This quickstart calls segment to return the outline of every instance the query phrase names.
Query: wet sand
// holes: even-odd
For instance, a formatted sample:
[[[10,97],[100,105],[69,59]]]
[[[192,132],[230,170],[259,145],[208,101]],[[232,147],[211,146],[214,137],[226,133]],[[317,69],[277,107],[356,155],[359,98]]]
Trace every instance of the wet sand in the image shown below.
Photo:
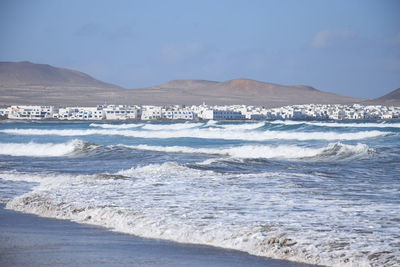
[[[253,256],[243,252],[216,248],[207,246],[183,244],[159,240],[149,239],[113,232],[104,228],[80,224],[64,220],[49,219],[4,209],[4,203],[0,207],[0,266],[192,266],[227,266],[231,267],[238,266],[304,267],[308,265]]]

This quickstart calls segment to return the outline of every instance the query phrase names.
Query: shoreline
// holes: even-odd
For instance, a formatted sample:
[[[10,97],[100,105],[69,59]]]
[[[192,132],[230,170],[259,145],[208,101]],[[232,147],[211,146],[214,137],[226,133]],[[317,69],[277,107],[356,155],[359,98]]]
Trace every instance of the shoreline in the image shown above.
[[[67,220],[62,220],[40,217],[36,215],[28,214],[6,209],[4,202],[0,206],[0,266],[129,266],[225,266],[229,267],[240,266],[300,267],[315,266],[311,265],[250,255],[244,252],[202,245],[194,245],[154,239],[148,239],[116,232],[100,227],[72,222]]]
[[[285,121],[304,122],[344,122],[349,123],[353,122],[357,123],[370,122],[400,122],[400,118],[386,119],[361,119],[363,120],[349,119],[338,120],[330,119],[278,119],[270,120],[266,119],[262,120],[250,120],[252,119],[244,120],[197,120],[199,119],[189,120],[180,119],[172,120],[165,119],[149,120],[132,119],[122,120],[67,120],[51,119],[33,120],[19,119],[0,119],[0,123],[5,122],[54,122],[77,123],[87,122],[94,123],[114,123],[118,122],[123,123],[155,123],[159,122],[161,123],[170,122],[174,123],[193,122],[197,123],[200,122],[216,121],[217,122],[241,122],[239,123],[248,122],[252,123],[263,122]]]

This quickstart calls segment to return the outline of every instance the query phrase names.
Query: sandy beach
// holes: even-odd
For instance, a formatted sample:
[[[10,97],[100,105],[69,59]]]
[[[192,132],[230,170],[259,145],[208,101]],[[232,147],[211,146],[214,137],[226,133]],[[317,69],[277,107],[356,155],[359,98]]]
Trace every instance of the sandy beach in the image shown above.
[[[70,221],[50,219],[4,209],[3,203],[0,208],[0,266],[232,266],[273,266],[299,267],[308,265],[253,256],[245,253],[205,246],[183,244],[159,240],[147,239],[113,232],[103,228],[79,224]]]

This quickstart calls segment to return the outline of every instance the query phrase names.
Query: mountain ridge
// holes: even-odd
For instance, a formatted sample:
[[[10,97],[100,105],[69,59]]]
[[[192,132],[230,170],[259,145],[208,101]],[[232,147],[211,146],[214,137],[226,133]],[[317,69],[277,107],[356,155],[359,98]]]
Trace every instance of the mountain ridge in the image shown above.
[[[58,86],[62,85],[71,86],[83,86],[106,87],[114,87],[121,88],[118,86],[103,82],[95,79],[89,75],[80,71],[56,67],[46,64],[37,64],[26,61],[22,61],[20,62],[0,62],[0,83],[3,85],[7,85],[46,86],[57,84]]]
[[[186,96],[198,97],[202,99],[206,102],[210,99],[214,102],[225,104],[241,104],[240,99],[248,104],[267,105],[269,104],[275,106],[293,104],[320,103],[354,103],[363,101],[365,99],[354,98],[341,96],[333,93],[325,92],[321,91],[310,86],[302,85],[298,85],[290,86],[264,82],[243,78],[238,78],[221,82],[201,80],[175,80],[155,86],[134,90],[139,96],[149,98],[151,94],[156,95],[161,95],[167,99],[172,90]],[[300,99],[298,95],[302,95],[305,99]]]
[[[55,67],[45,64],[37,64],[29,62],[0,62],[0,105],[30,104],[41,105],[72,105],[91,106],[104,103],[151,105],[165,105],[180,104],[189,105],[202,103],[227,105],[236,104],[257,105],[271,107],[296,104],[343,104],[362,103],[369,100],[366,99],[349,97],[322,91],[307,85],[283,85],[242,78],[234,79],[220,82],[204,80],[175,80],[145,88],[133,89],[127,89],[108,83],[103,82],[79,71]]]
[[[395,106],[400,106],[400,88],[398,88],[382,96],[365,102],[367,104],[374,104],[390,106],[392,105]]]

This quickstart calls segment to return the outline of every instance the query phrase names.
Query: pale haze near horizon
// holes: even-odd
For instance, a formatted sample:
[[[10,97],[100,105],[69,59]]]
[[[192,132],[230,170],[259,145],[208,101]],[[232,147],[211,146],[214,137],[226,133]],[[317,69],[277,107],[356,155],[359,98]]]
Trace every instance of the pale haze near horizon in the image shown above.
[[[0,61],[28,61],[79,70],[103,81],[129,88],[149,87],[175,79],[199,79],[221,81],[238,78],[246,78],[287,85],[305,84],[319,89],[348,96],[375,98],[400,87],[400,1],[393,0],[337,1],[310,0],[298,1],[111,1],[38,1],[0,0]]]

